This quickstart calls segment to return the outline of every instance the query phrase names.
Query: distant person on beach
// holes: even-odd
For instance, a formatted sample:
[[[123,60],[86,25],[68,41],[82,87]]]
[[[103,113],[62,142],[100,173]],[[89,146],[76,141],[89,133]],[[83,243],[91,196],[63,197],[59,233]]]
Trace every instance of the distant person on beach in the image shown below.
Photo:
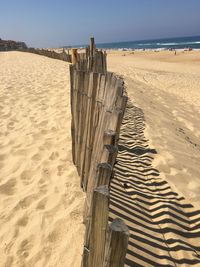
[[[174,53],[176,56],[176,49]]]

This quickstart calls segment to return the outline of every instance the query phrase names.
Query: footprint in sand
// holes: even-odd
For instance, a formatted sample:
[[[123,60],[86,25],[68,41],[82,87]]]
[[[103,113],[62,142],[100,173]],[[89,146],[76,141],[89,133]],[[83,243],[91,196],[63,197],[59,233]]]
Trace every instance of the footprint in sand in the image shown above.
[[[29,256],[29,252],[33,246],[29,240],[30,239],[24,239],[21,243],[19,248],[17,252],[17,255],[23,258],[27,258]]]
[[[54,217],[53,214],[49,213],[51,212],[45,212],[44,210],[42,217],[41,226],[40,224],[41,229],[46,229],[50,224],[51,226]]]
[[[45,129],[41,130],[41,134],[43,134],[44,135],[49,133],[49,131],[47,130],[43,130]]]
[[[48,262],[50,255],[51,257],[52,252],[52,248],[50,246],[46,246],[43,248],[43,252],[45,255],[45,262]]]
[[[47,181],[45,177],[43,177],[39,180],[38,185],[40,192],[41,193],[45,194],[47,192],[47,188],[48,184],[46,183]]]
[[[60,165],[57,167],[58,171],[57,175],[60,176],[63,174],[66,169],[66,165]]]
[[[17,182],[15,178],[12,178],[10,179],[5,183],[1,185],[0,186],[0,194],[11,195],[13,195],[15,192],[15,187]]]
[[[47,197],[44,198],[38,202],[38,206],[37,204],[36,209],[45,209],[45,208],[47,201]]]
[[[33,155],[31,159],[35,161],[39,161],[43,158],[42,157],[40,153],[36,153],[34,156]]]
[[[29,196],[28,196],[19,201],[18,205],[23,209],[25,209],[29,207],[36,198],[35,195],[31,195]]]
[[[4,250],[5,254],[8,254],[6,255],[10,254],[10,251],[13,246],[15,243],[15,241],[19,234],[19,227],[16,227],[14,231],[13,235],[10,242],[5,243],[5,247]]]
[[[50,177],[50,173],[48,169],[49,168],[43,168],[42,173],[42,177],[49,178]]]
[[[24,216],[20,218],[17,222],[17,225],[23,227],[27,225],[28,223],[29,218],[27,217],[29,216],[25,215]]]
[[[56,229],[51,232],[49,234],[47,238],[49,242],[53,243],[56,242],[59,238],[59,231],[57,231]]]
[[[33,172],[28,170],[26,170],[22,172],[20,176],[21,179],[24,185],[28,185],[32,182]]]
[[[2,161],[6,159],[7,155],[5,154],[0,154],[0,161]]]
[[[45,141],[43,145],[44,148],[47,149],[51,149],[52,145],[52,143],[48,141]]]
[[[7,129],[12,130],[14,127],[14,122],[11,122],[7,124]]]
[[[58,130],[57,129],[56,127],[52,127],[51,130],[52,131],[54,132]]]
[[[43,177],[38,181],[38,185],[41,186],[45,184],[46,184],[46,179],[47,178]]]
[[[74,209],[71,213],[70,211],[70,219],[72,219],[76,221],[79,221],[80,217],[80,214],[82,214],[82,210],[80,208],[76,208],[78,209]]]
[[[59,153],[57,152],[52,152],[49,158],[50,160],[54,160],[59,157]]]
[[[48,120],[45,120],[38,124],[39,128],[41,126],[46,126],[48,124]]]

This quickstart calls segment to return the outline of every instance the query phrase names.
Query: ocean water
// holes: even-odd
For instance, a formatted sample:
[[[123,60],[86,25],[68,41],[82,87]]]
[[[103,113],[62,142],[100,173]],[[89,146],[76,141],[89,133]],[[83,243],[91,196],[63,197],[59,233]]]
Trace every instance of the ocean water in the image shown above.
[[[182,37],[176,38],[156,39],[152,40],[134,41],[124,42],[106,43],[96,44],[97,48],[112,49],[122,49],[126,50],[139,49],[186,49],[184,48],[200,49],[200,36],[191,37]]]

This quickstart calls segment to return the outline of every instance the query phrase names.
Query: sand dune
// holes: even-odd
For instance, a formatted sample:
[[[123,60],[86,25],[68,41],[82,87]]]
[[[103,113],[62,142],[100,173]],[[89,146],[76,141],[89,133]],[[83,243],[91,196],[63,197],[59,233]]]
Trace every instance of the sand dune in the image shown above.
[[[26,53],[14,52],[0,53],[0,164],[0,266],[40,266],[80,266],[83,238],[82,209],[84,196],[80,189],[78,176],[71,160],[71,144],[69,86],[68,64],[64,62]]]
[[[200,249],[199,245],[200,241],[200,210],[196,209],[174,190],[170,186],[163,175],[154,167],[153,160],[155,156],[158,156],[156,149],[150,147],[148,139],[145,136],[145,125],[144,114],[142,110],[134,105],[129,101],[121,129],[119,145],[119,151],[115,168],[115,175],[111,183],[110,210],[110,218],[121,217],[129,227],[130,233],[129,245],[126,257],[126,266],[186,266],[200,266],[200,259],[199,255]]]
[[[200,128],[199,124],[200,74],[199,67],[200,57],[199,52],[195,52],[198,60],[193,61],[188,54],[180,54],[178,59],[167,52],[154,53],[150,52],[132,54],[116,53],[108,55],[109,69],[124,75],[128,93],[130,99],[121,130],[119,145],[119,152],[115,169],[115,175],[111,185],[111,193],[110,218],[118,216],[124,219],[130,230],[130,237],[125,266],[200,266],[200,204],[199,200],[200,184],[200,172],[198,167],[200,156],[200,145],[199,140]]]
[[[200,171],[198,167],[200,156],[200,146],[199,142],[200,132],[199,114],[200,110],[200,52],[180,53],[176,56],[169,52],[138,52],[133,54],[121,52],[115,53],[108,54],[108,68],[124,76],[130,100],[124,119],[120,138],[119,153],[111,188],[110,216],[123,218],[129,226],[131,233],[126,262],[126,266],[132,266],[134,262],[139,266],[187,266],[199,266],[200,262],[199,252],[200,224],[200,204],[199,200],[200,184]],[[64,62],[26,53],[10,52],[0,54],[0,213],[0,266],[80,266],[84,229],[82,222],[82,211],[84,195],[81,191],[77,174],[71,160],[70,106],[68,65]]]
[[[200,171],[198,167],[200,156],[200,145],[199,141],[200,135],[200,123],[199,119],[200,113],[200,51],[188,52],[178,52],[176,57],[173,52],[164,51],[162,52],[137,52],[134,54],[127,53],[124,57],[122,52],[118,53],[112,53],[108,55],[108,65],[110,69],[124,75],[130,98],[144,111],[146,123],[146,137],[150,139],[150,146],[156,148],[159,155],[154,158],[154,164],[165,177],[171,186],[200,209],[199,195],[200,189]]]

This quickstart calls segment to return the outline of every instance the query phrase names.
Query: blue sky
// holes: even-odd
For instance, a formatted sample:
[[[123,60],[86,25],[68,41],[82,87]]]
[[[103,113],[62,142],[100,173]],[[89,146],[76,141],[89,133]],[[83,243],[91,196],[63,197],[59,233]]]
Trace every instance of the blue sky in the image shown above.
[[[7,39],[21,40],[26,42],[29,46],[44,47],[53,47],[65,45],[79,44],[83,44],[87,43],[90,36],[95,36],[96,43],[139,40],[159,38],[200,35],[200,0],[102,0],[31,0],[0,0],[0,38]]]

